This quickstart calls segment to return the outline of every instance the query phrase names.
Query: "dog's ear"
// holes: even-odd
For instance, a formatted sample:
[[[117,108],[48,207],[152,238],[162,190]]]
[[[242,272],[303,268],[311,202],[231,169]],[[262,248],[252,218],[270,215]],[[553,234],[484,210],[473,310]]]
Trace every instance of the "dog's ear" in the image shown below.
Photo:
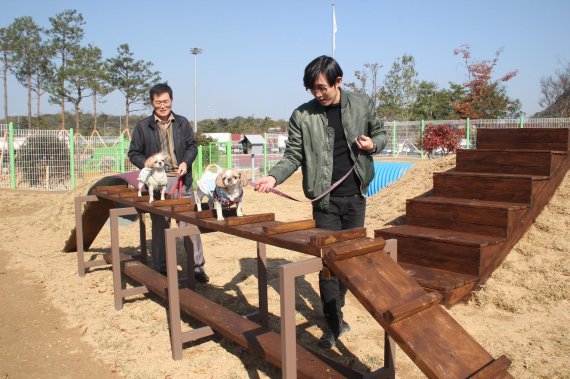
[[[221,188],[225,188],[225,185],[223,181],[223,177],[226,171],[227,170],[224,170],[218,174],[215,181],[216,187]]]
[[[240,179],[240,183],[242,187],[246,187],[248,183],[248,181],[245,174],[240,172],[238,174]]]
[[[153,156],[152,156],[148,158],[147,159],[145,162],[145,168],[151,168],[151,170],[154,166],[155,157]]]

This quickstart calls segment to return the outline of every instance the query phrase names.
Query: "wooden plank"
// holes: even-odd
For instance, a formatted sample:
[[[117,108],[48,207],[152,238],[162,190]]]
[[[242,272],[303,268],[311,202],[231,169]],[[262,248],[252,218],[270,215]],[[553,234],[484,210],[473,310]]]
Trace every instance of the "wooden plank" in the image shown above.
[[[430,307],[439,303],[442,299],[442,295],[435,291],[428,293],[426,293],[416,298],[396,306],[383,313],[383,317],[388,323],[393,324],[418,313]]]
[[[381,252],[385,245],[385,240],[381,238],[377,238],[373,239],[363,239],[352,241],[348,243],[337,246],[331,247],[331,249],[324,252],[329,260],[335,261],[347,259],[374,252]]]
[[[496,378],[507,371],[511,364],[511,361],[504,354],[498,358],[494,360],[479,371],[473,375],[468,378],[472,379],[491,379]]]
[[[119,192],[119,197],[122,198],[134,198],[138,197],[138,193],[135,189],[135,191],[120,193]]]
[[[553,155],[551,151],[538,151],[526,150],[522,151],[506,150],[478,150],[461,150],[457,152],[456,167],[456,171],[499,173],[525,174],[532,175],[550,175],[553,169]]]
[[[114,190],[116,191],[118,189],[128,189],[128,184],[119,184],[121,185],[103,186],[99,186],[95,187],[94,191],[100,193],[117,193],[115,192],[111,192]]]
[[[288,222],[273,226],[266,226],[262,228],[262,233],[265,235],[271,235],[284,233],[303,230],[315,228],[316,227],[316,223],[314,219],[306,220]]]
[[[266,214],[246,215],[238,217],[234,217],[228,218],[224,220],[227,226],[234,226],[247,224],[263,222],[268,221],[275,221],[275,213],[264,213]]]
[[[321,247],[327,245],[333,244],[358,238],[366,237],[366,228],[356,228],[344,230],[328,232],[324,233],[320,233],[317,235],[311,236],[309,244],[316,247]]]
[[[529,146],[536,146],[531,149],[548,150],[559,150],[568,151],[570,134],[568,128],[533,128],[511,129],[492,129],[482,128],[477,130],[477,147],[487,149],[490,144],[502,146],[499,148],[508,148],[529,149]],[[560,148],[551,149],[549,145],[560,145]]]
[[[172,205],[170,211],[174,213],[177,213],[191,211],[195,211],[196,209],[196,205],[192,203],[190,204],[186,204]]]
[[[474,172],[472,175],[459,175],[459,172],[454,175],[450,175],[446,173],[434,173],[433,180],[434,184],[433,189],[433,195],[442,197],[476,199],[480,200],[503,201],[509,201],[519,203],[532,203],[532,181],[531,177],[508,177],[476,175]]]
[[[157,200],[155,200],[150,204],[154,207],[161,207],[175,205],[187,205],[192,204],[192,199],[190,198],[179,198],[175,199]]]
[[[117,195],[121,193],[130,192],[131,192],[131,188],[130,190],[127,185],[119,185],[115,186],[105,186],[103,192],[104,193],[111,195]],[[96,192],[97,190],[100,187],[96,187]]]
[[[272,364],[281,367],[281,343],[279,334],[271,330],[264,329],[258,324],[226,308],[187,288],[182,288],[179,293],[181,311],[189,315],[195,319],[209,326],[218,333],[239,345],[260,356]],[[315,354],[297,344],[297,375],[301,378],[357,378],[362,376],[347,367],[341,367],[335,364],[328,364]],[[146,286],[149,291],[164,299],[167,299],[167,278],[139,262],[135,262],[124,267],[122,271],[128,276],[137,282]],[[110,254],[105,254],[104,258],[107,262],[111,261]],[[121,261],[129,256],[121,255]]]
[[[87,251],[109,218],[109,210],[115,207],[115,203],[111,200],[98,198],[100,200],[93,202],[87,202],[84,207],[82,214],[83,234],[83,243],[84,251]],[[68,252],[77,252],[76,228],[74,228],[64,246],[63,251]]]
[[[144,196],[138,196],[135,198],[134,199],[135,202],[144,202],[148,203],[150,199],[151,198],[147,195],[142,195]]]
[[[366,254],[339,261],[332,260],[327,253],[324,258],[327,265],[334,273],[349,289],[368,311],[390,335],[427,377],[434,378],[466,378],[494,359],[440,306],[435,305],[393,324],[388,323],[383,316],[386,311],[404,302],[415,299],[426,292],[414,281],[386,254]]]

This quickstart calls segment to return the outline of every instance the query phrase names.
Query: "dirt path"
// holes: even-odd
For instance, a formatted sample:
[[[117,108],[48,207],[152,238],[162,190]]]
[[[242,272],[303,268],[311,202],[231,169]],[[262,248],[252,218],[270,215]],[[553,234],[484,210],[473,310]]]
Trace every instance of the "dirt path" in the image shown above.
[[[9,265],[9,253],[0,250],[0,299],[2,299],[2,323],[0,329],[0,379],[21,378],[120,378],[115,369],[92,358],[93,348],[81,340],[82,330],[78,328],[67,329],[63,313],[54,307],[46,298],[45,285],[21,269]]]

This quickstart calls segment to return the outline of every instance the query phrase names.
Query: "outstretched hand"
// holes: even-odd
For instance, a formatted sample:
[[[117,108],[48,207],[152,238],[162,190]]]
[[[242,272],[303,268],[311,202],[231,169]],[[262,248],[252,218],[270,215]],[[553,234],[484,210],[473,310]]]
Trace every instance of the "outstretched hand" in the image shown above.
[[[260,192],[265,193],[269,192],[274,188],[276,184],[276,180],[275,177],[271,176],[267,176],[260,179],[255,183],[254,190]]]

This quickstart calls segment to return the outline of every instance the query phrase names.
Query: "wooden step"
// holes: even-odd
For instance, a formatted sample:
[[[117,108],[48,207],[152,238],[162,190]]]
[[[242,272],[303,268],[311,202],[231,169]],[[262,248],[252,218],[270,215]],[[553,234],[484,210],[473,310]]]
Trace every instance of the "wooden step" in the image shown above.
[[[550,176],[563,159],[567,156],[567,152],[559,151],[535,150],[522,150],[506,149],[502,150],[494,149],[487,149],[465,150],[462,149],[457,151],[456,162],[456,171],[473,172],[503,173],[533,175]]]
[[[442,304],[449,306],[455,304],[465,297],[471,291],[479,277],[470,275],[423,266],[408,263],[398,262],[405,272],[412,276],[421,287],[429,291],[437,291],[442,294],[443,298]]]
[[[510,129],[493,129],[481,128],[477,130],[477,149],[508,149],[541,150],[568,151],[570,146],[570,135],[569,128],[532,128]]]
[[[450,198],[434,196],[412,199],[408,199],[406,205],[406,224],[410,225],[452,230],[470,233],[502,237],[506,238],[529,207],[528,204],[465,199],[459,198]]]
[[[409,263],[476,276],[490,263],[504,241],[504,238],[448,230],[407,225],[375,230],[375,237],[381,237],[385,239],[394,238],[398,240],[398,262]]]
[[[459,198],[532,204],[533,194],[536,191],[548,180],[548,176],[541,176],[510,174],[487,173],[471,172],[463,172],[452,170],[451,171],[434,173],[433,178],[434,185],[433,192],[434,196],[453,198]]]
[[[256,354],[278,367],[281,367],[281,343],[279,334],[271,330],[264,329],[258,324],[230,310],[187,288],[181,288],[179,293],[180,297],[180,310],[195,319],[209,326],[218,333]],[[330,360],[321,357],[297,344],[297,376],[304,378],[329,378],[360,377],[357,373]],[[167,278],[136,260],[126,265],[122,265],[122,271],[129,277],[137,282],[146,286],[148,290],[166,300],[167,296]],[[104,254],[104,260],[111,264],[111,254]],[[121,253],[121,261],[131,258]]]

